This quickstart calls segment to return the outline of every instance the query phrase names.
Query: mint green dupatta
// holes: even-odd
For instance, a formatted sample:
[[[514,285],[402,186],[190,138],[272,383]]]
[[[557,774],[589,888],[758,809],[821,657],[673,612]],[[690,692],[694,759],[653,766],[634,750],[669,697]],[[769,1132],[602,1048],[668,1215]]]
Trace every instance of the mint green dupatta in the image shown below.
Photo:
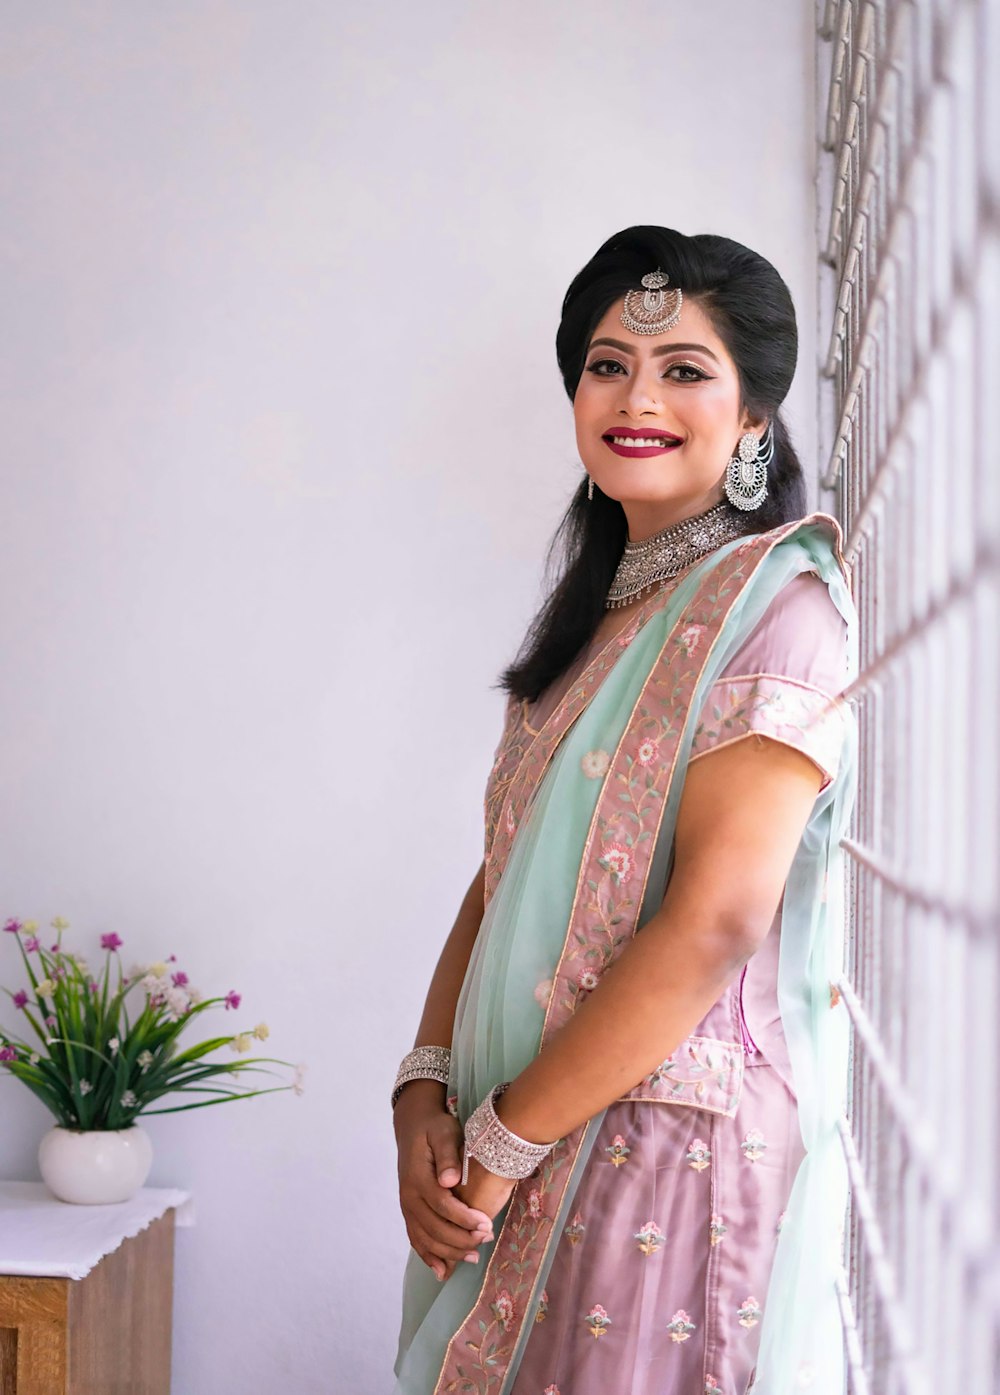
[[[661,905],[672,861],[673,832],[697,715],[711,685],[786,582],[805,569],[818,571],[848,625],[852,677],[856,669],[856,618],[835,519],[821,513],[720,547],[635,617],[625,636],[602,649],[529,745],[516,732],[511,705],[492,780],[494,799],[487,809],[487,906],[458,1003],[453,1041],[453,1083],[463,1120],[494,1085],[517,1076],[576,1007],[582,975],[598,976]],[[842,749],[838,774],[817,798],[784,890],[778,994],[807,1154],[798,1171],[779,1239],[761,1327],[755,1395],[791,1395],[807,1386],[817,1395],[841,1395],[842,1343],[836,1296],[846,1184],[836,1125],[844,1106],[848,1043],[845,1009],[831,1007],[830,985],[840,974],[843,952],[842,851],[856,780],[856,735],[851,711],[839,700],[822,713]],[[396,1395],[459,1392],[506,1395],[512,1386],[558,1239],[570,1215],[574,1195],[604,1111],[555,1147],[538,1174],[517,1186],[476,1266],[461,1264],[442,1286],[412,1251],[407,1265]]]

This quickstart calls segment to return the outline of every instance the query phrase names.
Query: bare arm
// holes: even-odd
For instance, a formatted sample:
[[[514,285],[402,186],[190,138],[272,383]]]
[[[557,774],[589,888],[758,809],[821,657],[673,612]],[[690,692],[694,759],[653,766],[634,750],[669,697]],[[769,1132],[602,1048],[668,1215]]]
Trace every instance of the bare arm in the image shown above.
[[[415,1080],[404,1086],[393,1112],[399,1160],[400,1202],[412,1246],[442,1281],[463,1257],[478,1261],[477,1247],[491,1234],[489,1215],[462,1202],[450,1191],[460,1178],[459,1153],[461,1127],[445,1106],[445,1087],[433,1081]],[[440,954],[432,979],[414,1044],[450,1046],[457,1001],[484,910],[485,864],[481,864],[468,888],[451,931]]]
[[[473,947],[484,913],[485,863],[481,863],[468,888],[451,931],[440,954],[428,991],[414,1046],[427,1045],[450,1046],[457,1003]]]
[[[563,1137],[639,1083],[690,1034],[763,940],[773,919],[796,850],[823,778],[817,766],[800,751],[756,734],[699,756],[687,771],[675,835],[675,863],[662,906],[630,943],[594,990],[497,1101],[497,1114],[510,1129],[531,1141],[548,1142]],[[494,1215],[510,1187],[472,1163],[468,1186],[457,1193]]]

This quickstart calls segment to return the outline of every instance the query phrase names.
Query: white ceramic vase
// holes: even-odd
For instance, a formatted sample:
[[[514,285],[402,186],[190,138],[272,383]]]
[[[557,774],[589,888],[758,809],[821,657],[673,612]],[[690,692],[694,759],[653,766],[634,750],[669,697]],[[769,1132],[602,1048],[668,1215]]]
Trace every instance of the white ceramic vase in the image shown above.
[[[110,1204],[127,1200],[142,1187],[150,1171],[153,1153],[151,1140],[141,1126],[134,1124],[125,1129],[116,1131],[83,1131],[54,1126],[41,1139],[38,1156],[42,1178],[52,1193],[61,1201],[79,1204]]]

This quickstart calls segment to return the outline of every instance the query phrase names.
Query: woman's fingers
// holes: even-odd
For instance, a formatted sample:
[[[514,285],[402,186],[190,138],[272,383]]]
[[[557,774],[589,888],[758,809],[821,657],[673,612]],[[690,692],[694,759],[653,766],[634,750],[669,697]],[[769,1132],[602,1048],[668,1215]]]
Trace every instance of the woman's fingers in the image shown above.
[[[438,1182],[444,1187],[449,1188],[458,1185],[461,1179],[460,1147],[462,1138],[462,1132],[457,1120],[449,1114],[443,1114],[428,1127],[427,1138],[431,1149],[433,1164]]]
[[[428,1244],[439,1257],[462,1261],[469,1252],[475,1252],[481,1242],[476,1232],[470,1233],[466,1228],[445,1220],[421,1198],[408,1212],[408,1218],[427,1240]]]

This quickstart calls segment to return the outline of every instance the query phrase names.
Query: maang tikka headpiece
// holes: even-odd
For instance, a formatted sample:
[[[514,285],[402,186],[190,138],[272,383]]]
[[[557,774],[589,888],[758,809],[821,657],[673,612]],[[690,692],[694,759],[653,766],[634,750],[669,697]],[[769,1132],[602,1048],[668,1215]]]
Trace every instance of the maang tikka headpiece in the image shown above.
[[[678,322],[683,298],[679,287],[667,293],[664,288],[669,284],[669,276],[659,269],[643,275],[641,281],[644,291],[632,290],[626,294],[620,319],[624,326],[637,334],[657,334],[673,328]]]

